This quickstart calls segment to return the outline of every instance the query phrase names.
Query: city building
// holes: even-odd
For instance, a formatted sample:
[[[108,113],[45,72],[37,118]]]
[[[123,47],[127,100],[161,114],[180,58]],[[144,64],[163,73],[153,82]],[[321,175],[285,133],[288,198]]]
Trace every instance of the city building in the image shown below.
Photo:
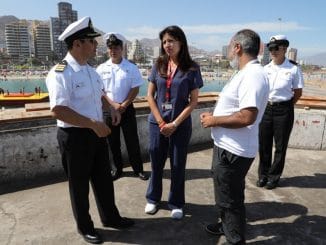
[[[224,45],[222,48],[222,53],[223,59],[226,59],[228,55],[228,45]]]
[[[5,28],[5,38],[6,42],[7,52],[11,60],[16,63],[21,62],[23,62],[31,56],[31,50],[30,39],[28,23],[26,20],[19,20],[21,21],[11,23],[6,25]]]
[[[161,47],[157,46],[153,48],[153,57],[155,60],[158,56],[159,58],[160,52],[160,48]]]
[[[51,46],[54,53],[57,59],[63,59],[67,52],[67,48],[64,42],[58,40],[58,38],[61,34],[66,28],[67,26],[78,19],[78,15],[77,11],[73,10],[72,9],[72,4],[65,2],[59,2],[58,5],[58,17],[51,17],[50,20],[51,43]]]
[[[135,39],[132,43],[132,44],[128,51],[128,59],[134,61],[136,63],[146,63],[146,56],[143,50],[139,41],[140,40]]]
[[[270,53],[267,47],[267,44],[264,44],[262,53],[263,54],[259,55],[259,59],[260,61],[263,66],[269,63],[271,59],[270,57]]]
[[[294,48],[290,48],[288,52],[288,59],[292,60],[296,62],[297,60],[297,49]]]
[[[51,45],[51,50],[52,50],[55,57],[52,58],[57,59],[60,57],[62,58],[64,54],[62,52],[64,48],[64,43],[58,40],[58,38],[62,32],[61,33],[60,21],[58,17],[51,17],[50,20],[50,27]]]
[[[35,53],[35,57],[41,61],[45,62],[49,61],[49,59],[51,55],[51,46],[50,31],[49,24],[46,22],[37,21],[33,21],[32,29],[33,31],[33,37]]]

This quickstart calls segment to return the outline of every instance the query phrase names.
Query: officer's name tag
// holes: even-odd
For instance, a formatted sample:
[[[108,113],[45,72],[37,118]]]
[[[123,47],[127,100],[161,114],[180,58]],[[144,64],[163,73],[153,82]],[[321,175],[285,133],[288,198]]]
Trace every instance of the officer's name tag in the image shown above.
[[[166,103],[168,102],[162,104],[162,109],[163,111],[172,110],[173,106],[172,108],[172,103]]]

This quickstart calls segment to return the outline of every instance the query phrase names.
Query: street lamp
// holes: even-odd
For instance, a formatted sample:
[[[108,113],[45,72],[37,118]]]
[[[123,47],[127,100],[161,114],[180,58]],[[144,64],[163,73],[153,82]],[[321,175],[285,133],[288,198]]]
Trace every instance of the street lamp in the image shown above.
[[[280,33],[282,32],[281,27],[282,18],[279,17],[278,19],[279,23],[279,25],[280,31],[279,29]]]

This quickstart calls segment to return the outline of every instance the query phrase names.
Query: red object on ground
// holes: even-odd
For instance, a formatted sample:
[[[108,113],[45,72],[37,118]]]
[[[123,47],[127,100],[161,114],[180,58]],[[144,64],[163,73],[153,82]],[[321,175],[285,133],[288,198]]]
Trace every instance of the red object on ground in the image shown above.
[[[29,97],[34,95],[34,93],[9,93],[9,95],[5,93],[4,96],[5,97]]]

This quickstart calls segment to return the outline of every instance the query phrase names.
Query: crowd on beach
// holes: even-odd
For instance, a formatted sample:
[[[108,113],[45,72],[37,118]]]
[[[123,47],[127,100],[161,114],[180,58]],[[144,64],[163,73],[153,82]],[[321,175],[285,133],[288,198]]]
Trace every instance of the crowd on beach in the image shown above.
[[[0,81],[19,80],[24,80],[29,79],[27,80],[33,79],[37,79],[44,78],[47,76],[48,72],[47,70],[43,71],[34,70],[32,71],[8,71],[4,70],[6,71],[1,71],[0,76]]]

